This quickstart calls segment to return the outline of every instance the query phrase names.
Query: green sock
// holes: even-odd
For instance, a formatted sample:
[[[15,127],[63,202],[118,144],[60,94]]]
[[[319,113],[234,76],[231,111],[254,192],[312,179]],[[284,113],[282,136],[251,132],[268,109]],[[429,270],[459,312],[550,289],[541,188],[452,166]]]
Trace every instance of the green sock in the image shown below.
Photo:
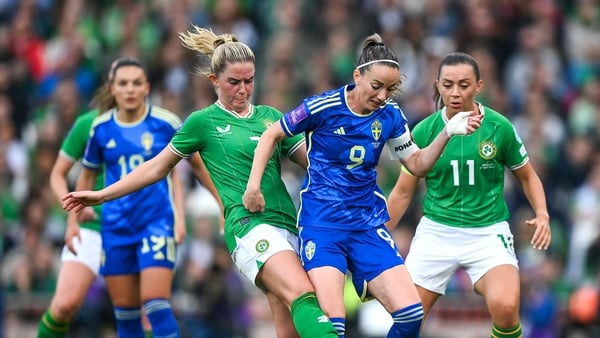
[[[150,331],[145,331],[145,338],[152,338],[153,336],[151,329]]]
[[[319,306],[314,292],[309,292],[304,294],[292,302],[291,307],[291,313],[294,324],[301,338],[307,338],[320,337],[327,338],[337,338],[338,336],[334,327],[331,322],[323,312]]]
[[[46,310],[41,319],[38,328],[37,338],[65,338],[69,328],[69,323],[67,322],[62,323],[57,321],[53,319],[51,314],[49,310]]]
[[[522,338],[522,330],[521,323],[518,323],[517,325],[511,328],[500,328],[494,324],[492,330],[491,338]]]

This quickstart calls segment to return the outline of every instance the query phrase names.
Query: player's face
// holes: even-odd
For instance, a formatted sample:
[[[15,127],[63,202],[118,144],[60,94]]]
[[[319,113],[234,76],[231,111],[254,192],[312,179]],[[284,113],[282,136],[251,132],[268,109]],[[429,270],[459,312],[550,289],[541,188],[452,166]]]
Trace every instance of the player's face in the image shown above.
[[[116,71],[111,86],[111,93],[115,98],[117,105],[120,110],[131,111],[136,111],[144,106],[146,96],[149,94],[150,87],[143,69],[132,65],[119,67]]]
[[[366,114],[378,109],[398,88],[400,84],[400,69],[389,66],[384,63],[374,63],[362,76],[358,70],[354,70],[354,79],[356,86],[356,91],[357,101],[360,106],[360,111],[356,112]]]
[[[482,81],[476,79],[475,73],[471,65],[467,64],[459,64],[457,65],[446,65],[441,68],[441,72],[436,84],[439,92],[450,116],[462,111],[468,111],[473,110],[476,95],[480,92]]]
[[[211,74],[209,78],[216,89],[219,101],[228,109],[236,112],[242,114],[246,113],[249,106],[249,102],[254,88],[254,83],[255,65],[251,62],[239,62],[237,63],[232,63],[225,67],[224,71],[217,76]]]

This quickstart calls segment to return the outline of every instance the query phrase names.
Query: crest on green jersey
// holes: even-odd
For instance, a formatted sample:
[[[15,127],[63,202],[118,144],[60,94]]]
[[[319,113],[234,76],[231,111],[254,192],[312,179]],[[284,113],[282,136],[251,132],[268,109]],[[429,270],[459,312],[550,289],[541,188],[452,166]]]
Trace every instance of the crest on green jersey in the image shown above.
[[[316,244],[312,241],[308,241],[310,242],[307,242],[304,249],[305,253],[305,256],[309,259],[307,260],[312,260],[316,250]]]
[[[489,140],[484,140],[486,141],[481,142],[479,146],[479,156],[485,160],[490,160],[494,158],[496,156],[497,150],[496,144]]]
[[[263,120],[263,123],[266,128],[269,128],[274,122],[275,121],[269,120]]]
[[[268,250],[269,246],[269,242],[267,240],[263,239],[262,239],[258,241],[255,246],[255,250],[260,253],[263,253]]]
[[[377,119],[371,123],[371,131],[373,136],[376,142],[379,138],[380,138],[382,130],[382,123]]]

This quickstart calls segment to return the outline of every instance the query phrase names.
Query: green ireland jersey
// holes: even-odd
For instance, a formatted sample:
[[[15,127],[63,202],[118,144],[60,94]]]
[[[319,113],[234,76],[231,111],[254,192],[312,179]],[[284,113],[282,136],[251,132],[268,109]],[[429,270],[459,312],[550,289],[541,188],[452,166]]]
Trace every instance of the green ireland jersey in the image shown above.
[[[93,120],[98,116],[98,110],[92,110],[81,115],[76,119],[67,136],[62,143],[60,151],[60,155],[69,159],[73,162],[80,160],[83,156],[85,152],[86,146]],[[100,231],[100,225],[101,205],[92,206],[98,217],[94,220],[80,224],[81,227],[96,231]],[[95,185],[93,190],[98,190],[104,188],[104,176],[102,170],[98,173]]]
[[[265,223],[297,233],[296,224],[296,209],[281,178],[281,164],[279,159],[283,156],[289,157],[305,142],[302,135],[284,139],[276,147],[273,155],[267,165],[261,184],[261,189],[266,205],[264,213],[250,213],[244,206],[242,201],[252,165],[255,149],[262,133],[273,123],[277,123],[283,114],[270,106],[251,106],[248,115],[244,117],[223,107],[218,101],[209,107],[194,112],[187,118],[182,127],[173,137],[169,146],[178,156],[187,157],[198,150],[218,191],[224,207],[225,229],[225,238],[230,251],[236,247],[236,238],[240,238],[257,225]]]
[[[462,227],[481,227],[509,219],[509,211],[504,198],[504,184],[505,166],[512,171],[523,166],[528,162],[528,154],[512,123],[501,114],[480,104],[480,109],[485,115],[480,128],[470,135],[452,137],[438,160],[425,177],[427,188],[423,203],[423,214],[434,221],[451,226]],[[414,141],[421,148],[428,146],[443,129],[448,121],[443,108],[418,123],[413,130]]]

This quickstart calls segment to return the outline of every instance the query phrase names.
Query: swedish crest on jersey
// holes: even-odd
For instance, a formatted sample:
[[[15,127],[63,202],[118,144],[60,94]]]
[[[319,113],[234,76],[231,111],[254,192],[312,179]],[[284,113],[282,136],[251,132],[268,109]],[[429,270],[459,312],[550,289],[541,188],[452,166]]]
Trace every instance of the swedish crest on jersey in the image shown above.
[[[377,119],[373,121],[371,125],[371,129],[372,135],[375,141],[378,141],[379,137],[380,138],[382,131],[382,123]]]
[[[143,147],[145,152],[148,153],[150,152],[154,142],[154,138],[152,134],[148,132],[144,132],[141,136],[141,139],[140,139],[142,147]]]
[[[484,140],[486,141],[482,141],[479,145],[479,154],[482,159],[487,160],[493,159],[496,155],[497,151],[497,147],[495,143],[489,140]]]
[[[308,260],[312,260],[316,251],[316,244],[312,241],[308,241],[304,247],[304,253],[306,257]]]

